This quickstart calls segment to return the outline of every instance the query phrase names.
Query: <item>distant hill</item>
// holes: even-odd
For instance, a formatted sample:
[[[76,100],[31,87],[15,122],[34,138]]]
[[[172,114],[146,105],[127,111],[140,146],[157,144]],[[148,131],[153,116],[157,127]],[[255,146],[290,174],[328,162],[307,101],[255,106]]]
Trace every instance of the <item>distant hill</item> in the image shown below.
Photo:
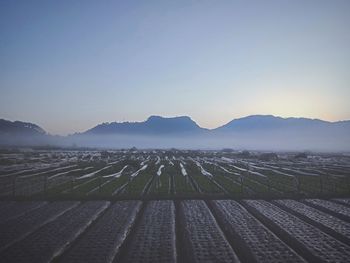
[[[220,127],[212,130],[213,136],[221,140],[221,142],[230,141],[237,147],[242,148],[275,150],[295,150],[338,151],[336,150],[346,151],[350,151],[350,121],[329,122],[317,119],[299,118],[283,118],[270,115],[254,115],[241,118],[235,119]]]
[[[0,145],[11,146],[31,146],[51,144],[55,144],[54,141],[56,141],[54,136],[48,135],[46,131],[38,125],[31,123],[27,122],[15,121],[11,121],[0,119]]]
[[[120,123],[116,122],[108,123],[104,123],[97,126],[84,132],[83,134],[93,134],[97,135],[106,134],[125,134],[132,135],[130,134],[141,135],[162,135],[191,134],[205,131],[207,130],[198,126],[191,118],[186,116],[167,118],[159,116],[150,116],[146,121],[142,122],[124,122]]]
[[[46,131],[39,126],[35,124],[31,123],[18,121],[14,121],[14,122],[2,119],[0,119],[0,135],[28,135],[45,135]]]
[[[313,129],[318,128],[323,129],[344,128],[350,128],[350,121],[329,122],[317,119],[299,118],[286,118],[278,117],[271,115],[251,115],[243,118],[235,119],[224,125],[213,130],[214,131],[229,132],[235,132],[264,131],[273,130],[275,131],[287,129],[297,130],[304,129]]]
[[[135,146],[141,148],[167,148],[210,149],[229,148],[255,150],[283,150],[341,151],[350,151],[350,121],[329,122],[317,119],[299,118],[283,118],[270,115],[254,115],[236,119],[220,127],[211,130],[202,128],[189,117],[185,116],[168,118],[153,115],[143,122],[116,122],[100,124],[84,132],[68,136],[52,136],[46,133],[42,128],[35,124],[29,123],[0,120],[0,145],[53,145],[68,146],[75,145],[80,146],[112,148],[125,148]]]

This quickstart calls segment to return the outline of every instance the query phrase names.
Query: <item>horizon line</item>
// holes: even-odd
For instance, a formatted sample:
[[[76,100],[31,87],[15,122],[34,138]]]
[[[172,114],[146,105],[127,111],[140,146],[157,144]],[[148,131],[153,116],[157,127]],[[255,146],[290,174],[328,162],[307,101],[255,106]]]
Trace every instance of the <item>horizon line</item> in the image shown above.
[[[11,120],[3,118],[0,118],[0,120],[11,121],[9,122],[14,122],[18,121],[19,122],[35,124],[36,125],[43,129],[47,134],[54,136],[68,136],[73,135],[79,133],[83,133],[97,126],[102,124],[106,124],[119,123],[119,124],[126,123],[141,123],[145,122],[151,117],[160,117],[166,119],[179,118],[184,117],[188,117],[194,122],[201,128],[209,130],[214,130],[221,127],[226,125],[232,121],[246,118],[256,116],[262,116],[266,117],[269,116],[277,118],[286,119],[306,119],[331,123],[343,122],[350,121],[350,119],[347,119],[332,121],[327,120],[318,118],[306,117],[300,117],[302,116],[294,117],[296,116],[290,117],[284,117],[276,115],[270,114],[255,114],[245,115],[241,117],[234,118],[225,123],[213,128],[209,128],[200,126],[191,116],[187,115],[165,116],[154,114],[153,114],[146,118],[146,119],[138,121],[120,121],[102,122],[98,123],[91,127],[85,130],[81,131],[76,131],[72,133],[68,133],[64,135],[62,134],[56,134],[48,132],[44,126],[40,125],[35,122],[29,121],[15,120]]]

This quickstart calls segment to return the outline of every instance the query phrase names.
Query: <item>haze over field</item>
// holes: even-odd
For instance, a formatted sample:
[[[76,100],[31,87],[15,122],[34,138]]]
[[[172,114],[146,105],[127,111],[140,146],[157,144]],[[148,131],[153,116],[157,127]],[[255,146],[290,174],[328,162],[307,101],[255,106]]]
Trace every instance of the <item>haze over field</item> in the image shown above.
[[[224,125],[214,129],[206,129],[201,127],[189,117],[185,116],[169,118],[158,116],[151,116],[143,122],[102,123],[84,132],[61,137],[48,134],[45,130],[35,124],[0,120],[0,146],[23,145],[42,145],[69,146],[113,148],[129,148],[135,146],[139,148],[168,148],[203,149],[216,149],[227,148],[261,150],[289,150],[340,151],[350,151],[350,121],[329,122],[316,119],[296,118],[283,118],[270,115],[255,115],[233,120]]]
[[[70,263],[132,263],[136,262],[169,263],[221,263],[327,262],[350,263],[350,0],[50,0],[0,0],[0,263]]]
[[[169,147],[214,148],[230,147],[271,150],[350,150],[348,122],[338,122],[350,119],[350,74],[350,1],[337,0],[283,1],[272,0],[262,1],[93,1],[54,1],[0,1],[0,119],[34,123],[51,135],[42,134],[20,139],[18,134],[8,134],[7,125],[13,125],[5,121],[0,140],[3,144],[48,144],[114,147]],[[154,115],[165,116],[190,116],[195,122],[188,118],[157,125],[147,118]],[[119,123],[129,121],[139,124],[125,124],[95,125],[115,121]],[[258,114],[263,116],[247,118],[225,125],[235,119]],[[272,118],[270,114],[287,119]],[[326,121],[313,121],[314,117]]]

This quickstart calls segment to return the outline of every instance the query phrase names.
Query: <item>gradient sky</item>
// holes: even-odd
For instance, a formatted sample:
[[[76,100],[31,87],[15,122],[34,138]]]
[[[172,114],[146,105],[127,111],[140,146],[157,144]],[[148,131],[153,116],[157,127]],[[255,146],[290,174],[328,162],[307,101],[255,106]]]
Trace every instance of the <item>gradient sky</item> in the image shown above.
[[[332,121],[350,119],[350,1],[327,0],[219,1],[170,1],[165,0],[153,1],[31,1],[1,0],[0,5],[0,118],[34,122],[53,134],[63,134],[85,130],[102,122],[130,120],[141,121],[152,115],[174,116],[189,115],[201,126],[210,128],[219,126],[235,118],[253,114],[271,114],[287,117],[291,116],[319,118]]]

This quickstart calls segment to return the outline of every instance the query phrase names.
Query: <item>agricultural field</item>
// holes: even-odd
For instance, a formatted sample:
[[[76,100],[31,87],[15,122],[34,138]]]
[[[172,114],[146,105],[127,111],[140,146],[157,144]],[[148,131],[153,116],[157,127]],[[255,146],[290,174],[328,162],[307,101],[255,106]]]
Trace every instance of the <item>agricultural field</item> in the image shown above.
[[[12,197],[35,198],[45,197],[50,198],[103,198],[117,200],[131,199],[208,198],[258,198],[271,197],[275,198],[290,197],[329,197],[338,198],[347,197],[350,193],[350,156],[346,155],[316,154],[310,154],[304,158],[298,158],[292,153],[283,153],[273,154],[214,151],[156,150],[82,151],[18,151],[0,153],[0,198]]]
[[[350,157],[346,155],[309,154],[308,158],[296,158],[294,153],[267,154],[258,153],[170,150],[131,150],[111,151],[7,151],[0,154],[0,262],[153,262],[272,262],[350,262]]]
[[[252,199],[237,200],[228,199],[224,200],[177,200],[129,201],[33,201],[29,203],[22,201],[0,201],[0,210],[17,211],[22,209],[22,213],[10,213],[7,218],[3,216],[0,225],[1,240],[0,247],[1,262],[170,262],[342,262],[348,262],[350,255],[350,246],[349,242],[350,222],[342,219],[338,211],[331,214],[305,204],[311,202],[338,202],[319,199],[303,199],[299,200],[281,199],[268,201]]]

